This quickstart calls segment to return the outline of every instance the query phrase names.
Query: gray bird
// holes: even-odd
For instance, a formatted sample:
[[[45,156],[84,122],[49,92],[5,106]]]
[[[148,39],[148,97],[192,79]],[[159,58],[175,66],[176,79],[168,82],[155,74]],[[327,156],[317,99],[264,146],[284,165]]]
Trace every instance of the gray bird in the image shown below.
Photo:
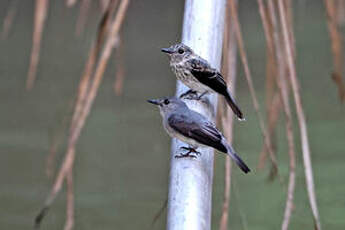
[[[211,121],[207,120],[204,116],[199,113],[189,109],[185,103],[182,100],[175,97],[167,98],[148,100],[148,102],[159,106],[163,121],[163,125],[166,131],[171,137],[176,138],[188,144],[188,147],[182,147],[182,149],[187,151],[187,153],[175,156],[176,158],[187,157],[197,157],[190,153],[200,154],[196,149],[199,147],[205,146],[212,147],[221,152],[228,154],[245,173],[248,173],[250,170],[240,157],[238,156],[222,134]]]
[[[172,46],[168,48],[163,48],[161,51],[167,53],[170,57],[170,65],[178,80],[182,81],[183,83],[191,89],[180,96],[181,97],[191,93],[195,94],[200,93],[201,95],[197,98],[199,99],[207,93],[211,93],[215,92],[220,94],[224,96],[227,102],[233,111],[237,116],[240,120],[244,120],[243,114],[237,105],[234,99],[231,95],[223,78],[220,72],[216,69],[211,67],[209,63],[205,60],[193,52],[193,50],[184,44],[180,43]]]

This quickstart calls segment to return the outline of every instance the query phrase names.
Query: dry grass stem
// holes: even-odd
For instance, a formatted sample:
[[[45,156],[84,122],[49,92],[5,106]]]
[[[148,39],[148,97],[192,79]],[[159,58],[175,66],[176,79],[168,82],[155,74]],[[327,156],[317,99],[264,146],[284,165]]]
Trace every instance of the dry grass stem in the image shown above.
[[[151,227],[155,226],[154,225],[161,216],[166,209],[168,204],[168,199],[166,199],[161,207],[155,215],[151,224]]]
[[[289,162],[289,178],[287,196],[286,205],[284,214],[284,218],[282,224],[282,230],[287,230],[289,225],[290,219],[293,209],[293,204],[295,185],[295,164],[296,159],[293,129],[293,124],[290,106],[289,99],[289,90],[288,83],[285,77],[284,71],[285,63],[277,63],[279,67],[278,68],[280,73],[276,79],[280,94],[281,99],[283,106],[285,116],[286,124],[286,133],[288,144],[288,152],[290,161]],[[277,56],[281,55],[281,50],[277,50]]]
[[[280,96],[283,106],[285,115],[286,123],[286,132],[289,150],[288,150],[290,162],[289,165],[289,179],[287,197],[286,206],[284,214],[284,218],[282,224],[282,230],[287,230],[290,220],[291,215],[293,208],[293,201],[295,186],[295,149],[294,142],[293,125],[290,106],[289,99],[289,88],[288,84],[286,80],[285,71],[286,66],[285,61],[282,56],[283,52],[279,37],[279,32],[275,10],[274,4],[272,0],[270,0],[268,10],[272,23],[272,29],[273,41],[275,49],[275,56],[276,64],[274,64],[278,66],[278,71],[275,79],[279,89]],[[268,40],[268,38],[265,39]]]
[[[292,52],[294,59],[296,55],[295,48],[295,38],[293,30],[293,19],[292,4],[292,0],[285,0],[284,3],[287,19],[287,23],[289,36],[289,40],[292,51]]]
[[[65,115],[62,121],[62,123],[60,127],[57,131],[53,138],[52,143],[49,150],[49,154],[46,159],[46,173],[49,178],[53,176],[55,170],[55,166],[54,163],[57,151],[60,144],[62,143],[63,139],[68,123],[70,117],[68,116],[70,115]]]
[[[7,39],[8,36],[10,31],[13,24],[13,22],[15,18],[17,10],[16,1],[13,1],[10,5],[8,9],[5,17],[3,23],[2,37],[4,40]]]
[[[343,0],[337,0],[337,8],[336,6],[337,12],[337,21],[338,25],[339,25],[343,26],[345,23],[345,1]]]
[[[275,64],[277,68],[277,72],[275,75],[280,77],[276,77],[275,79],[278,86],[279,82],[279,79],[283,79],[287,78],[288,71],[286,63],[286,58],[284,57],[285,53],[285,51],[283,47],[284,45],[282,36],[281,31],[279,27],[279,22],[278,17],[276,13],[277,10],[275,6],[275,1],[271,0],[268,0],[268,11],[272,24],[272,34],[274,46]],[[289,84],[286,85],[286,91],[288,95],[289,93]]]
[[[222,214],[220,219],[219,230],[227,230],[228,228],[229,208],[230,199],[231,183],[231,172],[232,166],[231,159],[227,157],[226,156],[225,163],[225,172],[224,170],[225,176],[224,181],[225,185],[224,192],[224,196],[222,208]]]
[[[110,33],[107,34],[106,42],[95,72],[94,77],[86,98],[84,99],[86,100],[82,110],[79,115],[81,116],[76,120],[76,124],[72,130],[73,132],[70,137],[69,142],[68,150],[66,156],[70,155],[74,156],[74,152],[75,144],[78,138],[86,120],[86,118],[90,111],[91,107],[96,95],[105,70],[106,65],[109,59],[113,46],[115,40],[118,34],[118,32],[122,24],[129,1],[130,0],[122,0],[117,13],[116,17],[112,23]],[[66,164],[70,166],[65,168],[70,168],[71,165]],[[72,160],[75,157],[71,157]],[[70,162],[73,163],[73,161]]]
[[[238,46],[242,63],[244,67],[244,70],[245,74],[248,84],[254,107],[256,111],[261,131],[264,138],[264,142],[268,150],[272,164],[272,170],[271,175],[277,175],[278,171],[278,167],[276,157],[273,152],[270,137],[264,123],[260,110],[259,105],[255,91],[254,86],[252,79],[250,70],[248,64],[247,58],[242,37],[236,6],[234,2],[234,0],[229,0],[231,12],[232,20],[234,21],[234,25],[235,33],[237,37]]]
[[[84,30],[87,19],[90,6],[92,2],[91,0],[82,0],[81,3],[80,10],[77,21],[76,26],[76,30],[75,32],[76,36],[80,36]]]
[[[333,72],[331,76],[333,81],[334,81],[338,88],[338,94],[342,103],[344,103],[345,99],[345,83],[343,82],[343,78],[339,73],[335,72]]]
[[[26,86],[27,90],[29,90],[33,87],[36,76],[39,59],[40,47],[43,29],[47,14],[49,0],[36,0],[35,5],[34,25],[33,36],[33,41],[30,62],[27,79]]]
[[[282,105],[280,96],[278,92],[274,92],[276,93],[272,96],[272,100],[270,100],[270,105],[269,103],[267,111],[268,117],[268,133],[271,139],[272,143],[272,149],[275,155],[276,155],[276,146],[275,142],[276,138],[275,132],[279,119],[279,117]],[[263,145],[258,164],[257,168],[259,169],[263,169],[265,165],[268,149],[267,151],[266,145]]]
[[[316,200],[314,185],[312,167],[308,137],[306,122],[301,99],[299,88],[299,84],[297,78],[294,60],[291,45],[289,41],[289,35],[288,24],[285,10],[283,0],[278,0],[279,12],[281,23],[282,30],[285,44],[285,48],[287,57],[287,62],[289,70],[289,77],[291,84],[295,102],[297,115],[300,131],[301,140],[306,180],[309,201],[310,203],[314,219],[315,227],[317,230],[321,230],[321,225],[320,223],[318,210]]]
[[[266,39],[267,54],[266,73],[266,111],[268,119],[268,134],[271,141],[272,150],[274,155],[276,155],[274,140],[275,140],[275,130],[277,122],[279,117],[280,107],[280,102],[277,98],[277,93],[275,93],[276,87],[275,81],[275,77],[277,73],[276,64],[275,53],[274,55],[275,49],[273,40],[272,23],[270,17],[268,16],[267,9],[264,4],[262,0],[258,0],[259,11],[263,25],[264,30]],[[268,150],[265,144],[264,144],[259,158],[258,169],[262,169],[265,164]]]
[[[88,92],[83,111],[80,112],[80,116],[76,123],[75,129],[81,129],[83,126],[86,118],[89,113],[90,109],[98,90],[101,81],[107,64],[111,54],[113,48],[115,43],[125,15],[129,2],[129,0],[122,0],[119,7],[117,14],[111,26],[104,45],[103,51],[100,57],[94,74],[93,81]]]
[[[266,112],[268,112],[269,111],[273,100],[273,96],[276,90],[275,77],[277,73],[275,62],[276,61],[275,59],[273,46],[273,42],[266,39],[266,84],[265,88],[266,92]],[[271,25],[270,28],[268,32],[269,34],[265,35],[271,36]],[[271,46],[273,47],[268,47]]]
[[[267,49],[268,47],[268,53],[271,53],[273,56],[274,50],[273,39],[271,30],[272,30],[271,26],[272,27],[270,19],[267,14],[267,10],[263,2],[263,0],[257,0],[258,2],[260,16],[262,21],[265,35],[266,39]]]
[[[280,32],[279,23],[278,17],[276,13],[275,1],[271,0],[268,0],[268,11],[272,26],[272,34],[275,51],[274,53],[275,55],[276,64],[279,64],[278,73],[276,73],[280,76],[286,75],[285,74],[285,70],[287,67],[285,63],[286,63],[286,61],[284,57],[284,53],[285,53],[284,49],[282,48],[283,44],[281,36],[282,36]]]
[[[74,225],[74,191],[73,178],[73,174],[72,167],[67,174],[66,178],[67,184],[67,195],[66,214],[66,220],[64,228],[64,230],[72,230]]]
[[[226,82],[228,82],[229,87],[232,94],[235,98],[236,67],[237,59],[237,49],[235,33],[233,23],[230,16],[229,3],[228,5],[226,15],[225,31],[224,35],[223,58],[223,73],[225,77]],[[224,182],[225,183],[224,190],[224,196],[222,208],[222,214],[220,220],[219,226],[219,230],[225,230],[228,228],[229,206],[230,201],[231,179],[231,161],[229,157],[226,157],[225,161]],[[225,109],[225,112],[219,113],[221,117],[221,126],[222,124],[224,134],[228,141],[232,142],[233,138],[233,120],[234,116],[232,112],[226,104],[225,107],[221,107]]]
[[[71,124],[71,133],[75,128],[75,126],[86,101],[87,94],[89,91],[91,83],[90,79],[93,72],[94,66],[97,58],[101,50],[105,37],[108,32],[111,21],[112,16],[117,6],[118,0],[112,0],[106,11],[105,11],[98,28],[97,37],[91,48],[85,68],[81,79],[79,85],[77,98],[74,112]]]
[[[89,89],[86,88],[84,92],[81,88],[85,87],[84,78],[82,78],[79,91],[79,93],[83,93],[87,96],[82,97],[78,95],[77,104],[79,99],[81,104],[79,109],[77,105],[76,106],[72,120],[72,121],[68,143],[67,151],[61,167],[51,192],[48,197],[42,210],[36,219],[36,226],[40,226],[39,225],[46,212],[56,197],[56,196],[61,189],[63,182],[67,175],[72,169],[75,157],[75,146],[79,137],[96,95],[101,81],[115,41],[122,24],[130,0],[122,0],[116,15],[110,26],[110,32],[106,34],[105,45],[96,69],[92,82],[89,86]],[[101,27],[106,23],[102,20]],[[98,35],[98,39],[103,36],[102,35]],[[99,30],[100,34],[103,30]],[[74,115],[78,112],[78,116]],[[89,64],[88,60],[87,67]]]
[[[124,79],[125,75],[124,58],[124,51],[123,42],[119,36],[118,38],[117,47],[117,51],[115,56],[116,72],[115,79],[113,87],[114,89],[115,95],[119,96],[122,95],[123,89]]]
[[[99,2],[100,8],[102,12],[105,12],[108,7],[108,6],[110,2],[110,0],[99,0]]]
[[[293,204],[295,185],[295,160],[296,162],[293,128],[293,123],[292,119],[290,106],[289,101],[287,82],[285,80],[284,76],[279,76],[281,79],[277,79],[278,83],[278,87],[280,88],[283,104],[286,121],[286,132],[288,144],[289,162],[289,179],[286,204],[284,215],[284,218],[282,224],[282,230],[288,230],[288,226],[290,221],[291,214],[293,210]]]
[[[63,163],[57,176],[56,180],[50,193],[45,202],[44,206],[39,213],[35,219],[35,227],[38,229],[40,226],[41,222],[47,213],[52,203],[55,199],[58,193],[61,189],[64,179],[66,175],[71,169],[74,161],[75,155],[75,149],[73,148],[69,148],[67,152],[63,161]]]
[[[336,5],[334,0],[324,0],[327,12],[327,20],[331,41],[331,48],[333,56],[334,68],[334,70],[332,76],[333,81],[335,82],[338,88],[338,93],[342,103],[343,102],[345,101],[345,86],[343,82],[343,53],[342,38],[338,25]]]

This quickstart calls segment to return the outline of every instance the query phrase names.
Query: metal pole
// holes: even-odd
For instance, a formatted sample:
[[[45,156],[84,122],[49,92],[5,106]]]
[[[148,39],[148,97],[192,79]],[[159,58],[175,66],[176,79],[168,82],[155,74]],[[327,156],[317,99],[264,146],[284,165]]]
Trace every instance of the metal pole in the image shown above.
[[[170,180],[168,200],[167,230],[209,230],[211,226],[212,192],[213,170],[213,150],[210,148],[200,148],[201,155],[197,159],[187,158],[176,159],[174,156],[179,153],[181,146],[187,145],[173,138],[172,144],[171,159]],[[226,0],[200,0],[196,1],[190,0],[186,0],[185,4],[183,28],[182,42],[192,48],[198,54],[210,62],[215,67],[219,69],[221,61],[222,43],[223,38],[224,20],[226,5]],[[197,111],[214,121],[216,112],[217,98],[215,95],[208,96],[209,102],[209,106],[196,101],[186,100],[187,105],[192,109]],[[177,82],[177,96],[189,89],[180,82]]]

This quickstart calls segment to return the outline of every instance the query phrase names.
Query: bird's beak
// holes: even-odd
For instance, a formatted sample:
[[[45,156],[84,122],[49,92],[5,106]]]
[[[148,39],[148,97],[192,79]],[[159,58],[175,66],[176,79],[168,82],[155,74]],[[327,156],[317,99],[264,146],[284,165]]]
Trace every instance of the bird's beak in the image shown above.
[[[175,51],[171,48],[162,48],[161,51],[168,54],[171,54]]]
[[[152,104],[159,105],[160,105],[160,104],[159,100],[155,99],[150,99],[152,100],[148,100],[146,101]]]

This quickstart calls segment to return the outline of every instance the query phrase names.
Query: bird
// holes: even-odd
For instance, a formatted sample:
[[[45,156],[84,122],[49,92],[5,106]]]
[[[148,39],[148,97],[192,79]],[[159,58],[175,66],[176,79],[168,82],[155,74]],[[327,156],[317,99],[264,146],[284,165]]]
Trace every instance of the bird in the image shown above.
[[[200,95],[195,99],[199,99],[203,96],[208,93],[217,93],[225,97],[226,101],[238,118],[240,120],[245,120],[244,116],[238,105],[237,105],[228,88],[226,83],[221,74],[217,69],[212,67],[206,60],[202,58],[194,52],[191,48],[186,45],[182,43],[178,43],[167,48],[162,48],[161,51],[168,54],[170,58],[170,65],[178,80],[182,81],[182,82],[191,89],[179,96],[182,98],[190,93],[195,94],[200,93]]]
[[[164,98],[147,100],[148,102],[158,106],[160,110],[163,126],[166,131],[171,137],[176,138],[189,145],[186,147],[181,147],[181,149],[187,151],[186,153],[181,153],[174,158],[178,158],[190,157],[194,158],[201,153],[196,150],[200,147],[211,147],[230,156],[236,163],[244,173],[251,172],[249,168],[237,154],[220,131],[216,128],[215,124],[199,113],[188,108],[184,101],[176,97],[166,97]]]

